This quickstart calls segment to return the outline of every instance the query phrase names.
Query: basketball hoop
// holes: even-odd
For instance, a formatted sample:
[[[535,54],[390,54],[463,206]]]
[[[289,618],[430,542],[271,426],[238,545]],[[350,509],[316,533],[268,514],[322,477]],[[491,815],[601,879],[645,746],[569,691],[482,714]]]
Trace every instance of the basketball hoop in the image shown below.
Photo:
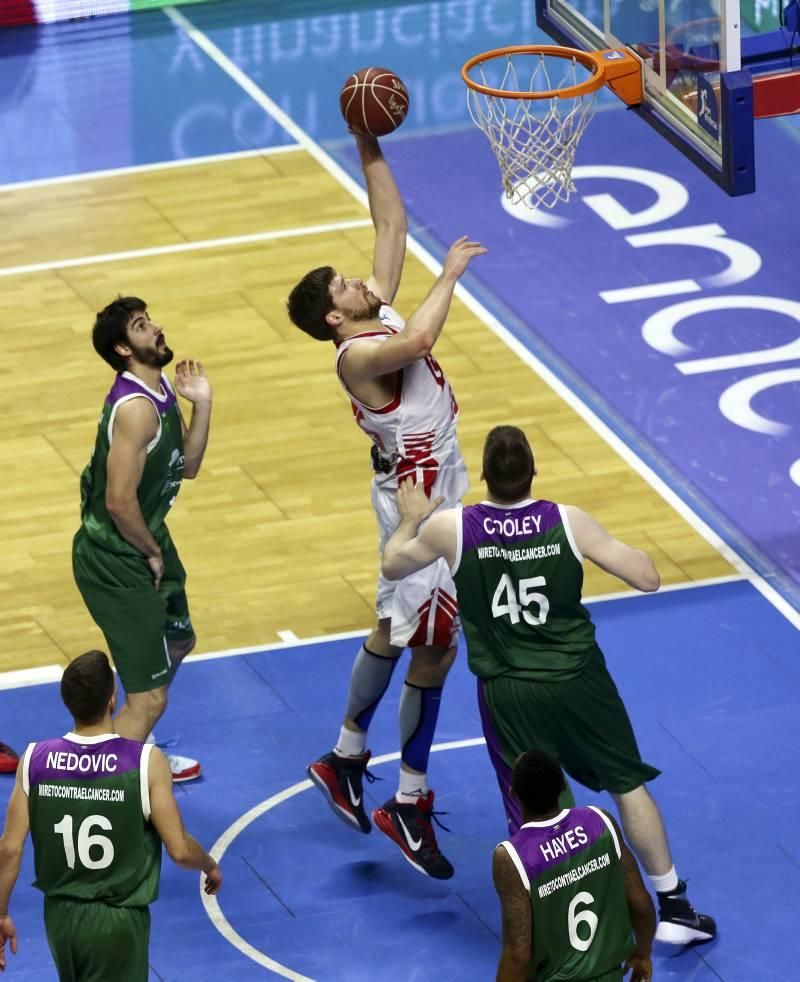
[[[641,98],[640,63],[625,51],[584,51],[566,47],[534,45],[505,47],[476,55],[464,64],[461,75],[468,88],[468,106],[472,119],[488,138],[499,164],[505,194],[514,204],[522,202],[531,208],[551,208],[560,202],[566,202],[575,190],[571,175],[577,145],[593,115],[595,92],[614,77],[631,84],[639,92],[617,92],[627,103],[636,104]]]

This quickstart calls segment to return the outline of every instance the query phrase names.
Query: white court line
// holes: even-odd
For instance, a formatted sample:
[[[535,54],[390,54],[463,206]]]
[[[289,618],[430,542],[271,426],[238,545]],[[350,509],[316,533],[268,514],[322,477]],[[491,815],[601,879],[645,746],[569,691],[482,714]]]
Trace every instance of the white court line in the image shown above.
[[[282,239],[372,226],[371,219],[355,219],[323,224],[211,239],[176,243],[120,252],[87,256],[0,268],[0,278],[55,270],[153,257],[162,255],[182,253],[219,248],[226,248]]]
[[[275,651],[366,637],[372,629],[361,629],[352,631],[308,637],[299,637],[291,630],[276,631],[281,641],[190,655],[185,658],[183,664]],[[60,681],[64,666],[58,665],[49,665],[33,668],[0,672],[0,690],[18,688]],[[662,586],[657,593],[682,591],[734,582],[743,582],[744,578],[737,575],[729,575]],[[585,596],[580,601],[585,604],[634,599],[654,595],[633,591]]]
[[[454,293],[475,316],[479,319],[572,408],[704,538],[777,609],[795,626],[800,628],[800,613],[737,553],[651,468],[550,369],[533,354],[481,303],[459,283]],[[200,31],[181,13],[171,6],[162,10],[210,58],[305,149],[364,206],[368,207],[367,195],[363,188],[317,144],[251,79],[204,34]],[[438,276],[443,266],[418,242],[409,235],[407,248],[433,273]]]
[[[212,923],[231,944],[258,964],[278,975],[296,982],[314,982],[314,980],[300,974],[272,959],[251,945],[235,931],[223,913],[216,896],[207,896],[203,889],[204,876],[200,876],[200,893],[202,902]],[[295,796],[315,786],[309,780],[304,780],[284,789],[250,809],[232,824],[219,838],[209,852],[219,864],[226,851],[242,831],[267,812]],[[485,744],[485,740],[481,737],[435,744],[431,748],[431,753],[479,746]],[[395,752],[371,758],[370,767],[400,759],[401,753]]]
[[[304,149],[295,144],[288,144],[279,146],[209,155],[136,165],[124,167],[25,181],[0,185],[0,193],[51,186],[144,173],[157,170],[168,169],[258,157],[264,157]]]
[[[31,668],[0,672],[0,690],[19,688],[51,683],[60,681],[65,665],[48,665]]]

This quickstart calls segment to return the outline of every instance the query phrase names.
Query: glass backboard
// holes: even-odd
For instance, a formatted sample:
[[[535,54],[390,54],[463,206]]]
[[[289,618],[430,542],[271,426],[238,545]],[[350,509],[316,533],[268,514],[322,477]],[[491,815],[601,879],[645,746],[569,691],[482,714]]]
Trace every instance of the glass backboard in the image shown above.
[[[560,43],[589,50],[625,47],[641,61],[644,101],[637,111],[731,194],[749,193],[754,188],[752,85],[750,73],[741,71],[741,32],[739,0],[546,0],[536,0],[538,25]]]

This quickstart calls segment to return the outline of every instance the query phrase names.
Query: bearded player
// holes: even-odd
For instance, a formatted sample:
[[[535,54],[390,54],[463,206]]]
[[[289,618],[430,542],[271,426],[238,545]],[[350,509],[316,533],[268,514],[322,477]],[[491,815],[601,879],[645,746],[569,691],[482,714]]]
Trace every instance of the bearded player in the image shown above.
[[[404,262],[407,226],[404,204],[376,139],[354,133],[366,184],[375,237],[372,275],[368,279],[350,278],[328,265],[311,271],[293,288],[287,305],[291,321],[312,338],[334,344],[336,373],[351,401],[356,423],[372,441],[373,478],[371,499],[378,523],[381,551],[399,521],[396,498],[399,481],[409,478],[431,495],[455,506],[469,485],[456,434],[458,407],[449,383],[431,352],[444,326],[456,284],[472,259],[487,250],[463,236],[449,249],[442,271],[424,300],[405,323],[391,305],[399,286]],[[309,765],[308,773],[337,815],[357,831],[369,833],[372,825],[364,807],[363,782],[370,753],[367,747],[368,728],[405,647],[412,650],[399,705],[401,764],[397,794],[371,814],[374,822],[400,849],[417,871],[442,880],[453,876],[453,867],[438,848],[432,824],[434,796],[427,783],[427,766],[445,677],[455,657],[459,628],[454,585],[446,564],[442,561],[397,584],[379,576],[377,592],[377,623],[355,657],[343,723],[334,749]]]

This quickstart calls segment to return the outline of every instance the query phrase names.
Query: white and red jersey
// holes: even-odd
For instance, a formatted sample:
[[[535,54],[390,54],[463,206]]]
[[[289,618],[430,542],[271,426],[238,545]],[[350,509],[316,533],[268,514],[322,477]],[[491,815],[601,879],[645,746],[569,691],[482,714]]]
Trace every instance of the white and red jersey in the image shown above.
[[[350,399],[357,424],[372,440],[381,452],[395,463],[390,473],[376,475],[378,485],[395,487],[406,476],[414,474],[430,495],[439,470],[454,453],[461,455],[456,441],[457,404],[451,388],[439,364],[431,354],[397,372],[396,388],[391,400],[379,408],[369,407],[360,402],[348,388],[341,371],[349,348],[363,340],[384,341],[403,330],[406,323],[391,306],[384,304],[379,311],[379,318],[386,331],[368,331],[349,337],[338,345],[336,360],[337,374]]]

